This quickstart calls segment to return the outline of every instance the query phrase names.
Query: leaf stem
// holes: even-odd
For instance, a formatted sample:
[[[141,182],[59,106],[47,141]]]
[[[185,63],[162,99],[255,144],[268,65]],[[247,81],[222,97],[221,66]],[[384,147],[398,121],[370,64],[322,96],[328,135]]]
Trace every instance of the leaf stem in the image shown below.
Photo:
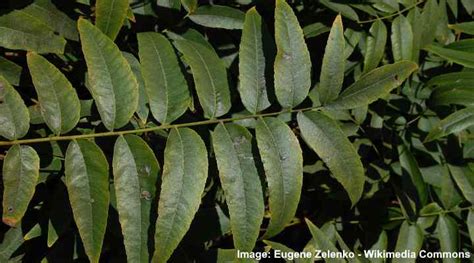
[[[379,17],[372,19],[362,21],[358,21],[359,24],[361,24],[373,22],[378,20],[382,20],[393,17],[397,15],[402,14],[402,13],[410,10],[414,8],[425,1],[426,0],[420,0],[414,4],[392,14],[381,17]]]
[[[135,129],[131,130],[115,131],[87,134],[78,135],[58,136],[54,136],[38,138],[16,140],[12,141],[0,141],[0,146],[9,146],[19,144],[32,144],[56,141],[66,141],[80,139],[86,139],[100,137],[105,137],[118,136],[122,135],[149,132],[168,129],[188,127],[207,125],[214,124],[222,122],[222,123],[231,122],[248,119],[266,117],[279,115],[285,113],[290,113],[303,112],[318,109],[322,107],[320,106],[316,107],[310,107],[298,109],[288,109],[276,112],[264,113],[242,116],[229,118],[219,119],[213,119],[193,122],[185,123],[163,125],[154,127]]]

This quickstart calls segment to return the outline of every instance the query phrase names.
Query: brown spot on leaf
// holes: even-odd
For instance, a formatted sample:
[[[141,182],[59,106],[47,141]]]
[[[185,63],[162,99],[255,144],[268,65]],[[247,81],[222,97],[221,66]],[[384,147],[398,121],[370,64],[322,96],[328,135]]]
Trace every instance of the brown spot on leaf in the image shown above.
[[[11,227],[15,227],[17,223],[17,220],[16,220],[12,218],[5,217],[4,219],[3,217],[3,223],[5,223],[7,225]]]

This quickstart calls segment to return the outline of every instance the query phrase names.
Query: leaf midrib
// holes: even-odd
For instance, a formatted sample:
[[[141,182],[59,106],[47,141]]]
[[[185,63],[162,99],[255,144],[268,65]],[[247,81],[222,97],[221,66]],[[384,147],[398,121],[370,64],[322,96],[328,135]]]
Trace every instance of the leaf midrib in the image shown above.
[[[173,212],[174,210],[171,220],[171,226],[168,230],[167,232],[169,232],[175,228],[175,220],[178,209],[179,204],[181,204],[182,199],[183,195],[185,171],[185,157],[184,146],[183,142],[182,137],[178,129],[175,129],[176,133],[179,139],[180,145],[181,157],[182,155],[181,162],[182,174],[183,174],[178,195],[179,200],[178,201],[174,207]],[[171,235],[169,233],[167,235],[166,233],[163,243],[167,246],[169,246],[169,240]]]
[[[168,80],[166,74],[164,70],[164,65],[162,60],[161,55],[156,46],[154,41],[151,36],[147,35],[146,35],[149,40],[152,44],[154,50],[158,58],[158,61],[160,65],[160,69],[163,77],[165,89],[164,88],[165,98],[165,111],[164,118],[163,122],[166,123],[168,119],[168,104],[169,106]]]
[[[113,79],[112,80],[110,69],[107,61],[104,56],[102,52],[102,48],[99,44],[99,43],[95,41],[95,37],[92,37],[90,43],[93,43],[97,52],[99,56],[99,58],[105,67],[106,67],[108,75],[104,76],[109,79],[111,87],[112,100],[113,114],[112,123],[112,127],[110,128],[114,129],[115,127],[116,118],[117,112],[116,108],[115,87]],[[91,93],[95,93],[95,88],[91,89]],[[90,83],[93,87],[97,86],[92,83]],[[104,40],[107,41],[108,39]],[[87,37],[90,38],[90,36]]]
[[[244,174],[242,170],[242,163],[237,150],[234,145],[234,143],[226,126],[222,125],[223,128],[226,134],[227,140],[230,141],[230,144],[233,151],[233,155],[238,157],[236,159],[238,164],[239,170],[238,172],[242,181],[242,188],[241,186],[239,190],[243,190],[244,202],[240,203],[244,205],[245,217],[248,219],[252,217],[249,213],[248,209],[249,205],[247,204],[248,200],[246,197],[247,197],[247,191],[246,184],[244,178]],[[240,227],[241,232],[246,233],[247,235],[248,225],[244,224],[244,227]],[[249,238],[246,234],[244,238],[246,242]]]
[[[80,154],[80,159],[81,163],[85,168],[86,173],[84,176],[85,180],[87,180],[87,187],[86,192],[87,190],[87,196],[91,199],[93,199],[91,195],[90,188],[91,190],[91,183],[89,179],[89,174],[90,174],[88,165],[86,163],[82,149],[78,142],[73,142],[76,144]],[[92,228],[94,225],[93,206],[91,202],[87,202],[87,207],[89,208],[88,215],[90,215],[91,224]],[[94,231],[90,231],[91,235],[90,236],[92,240],[91,244],[95,244],[95,238]],[[94,249],[93,245],[91,248]],[[77,191],[78,189],[77,188],[75,187]],[[75,175],[70,175],[73,176]]]
[[[213,91],[212,98],[213,96],[214,106],[213,112],[211,117],[216,117],[214,116],[218,115],[217,98],[217,94],[216,90],[217,90],[213,79],[207,64],[206,62],[200,53],[198,49],[191,49],[197,54],[205,69],[211,83],[211,86]]]
[[[283,170],[282,159],[282,155],[280,151],[280,148],[277,146],[275,137],[271,130],[268,126],[265,120],[262,119],[262,122],[270,135],[270,138],[272,142],[274,149],[278,152],[279,162],[278,162],[280,169],[279,178],[281,182],[281,186],[280,189],[283,194],[283,202],[282,200],[283,206],[282,211],[286,211],[287,204],[286,193],[285,181],[283,175]],[[284,217],[284,213],[279,212],[279,215],[278,220],[280,224],[283,221]]]
[[[45,79],[49,85],[44,85],[48,87],[45,88],[47,88],[51,87],[51,91],[52,90],[54,95],[53,98],[55,102],[56,107],[55,107],[59,112],[59,133],[61,133],[63,128],[62,126],[63,124],[63,120],[62,115],[63,117],[63,111],[59,101],[56,89],[56,85],[53,85],[54,82],[53,81],[52,82],[49,74],[41,74],[45,76]],[[38,67],[37,67],[41,73],[46,73],[46,72],[42,66]],[[67,89],[67,86],[64,88]]]

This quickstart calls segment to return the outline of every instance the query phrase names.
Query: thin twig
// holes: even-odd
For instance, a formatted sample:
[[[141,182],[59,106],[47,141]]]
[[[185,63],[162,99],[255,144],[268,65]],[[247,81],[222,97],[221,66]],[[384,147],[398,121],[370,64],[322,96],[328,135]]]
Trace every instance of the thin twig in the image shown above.
[[[213,119],[201,121],[186,123],[164,125],[153,127],[119,131],[115,131],[96,133],[79,135],[59,136],[44,137],[42,138],[25,139],[10,141],[0,141],[0,146],[9,146],[19,144],[31,144],[55,141],[66,141],[80,139],[86,139],[100,137],[120,136],[121,135],[142,133],[168,129],[178,128],[189,127],[213,124],[221,123],[232,122],[240,120],[264,117],[273,116],[285,113],[291,113],[308,111],[320,108],[319,106],[317,107],[310,107],[299,109],[284,110],[277,112],[265,113],[221,119]]]
[[[372,19],[362,21],[358,21],[359,24],[361,24],[373,22],[378,20],[382,20],[390,18],[403,13],[404,12],[408,11],[414,8],[425,1],[426,0],[421,0],[416,3],[392,14],[381,17],[379,17]]]

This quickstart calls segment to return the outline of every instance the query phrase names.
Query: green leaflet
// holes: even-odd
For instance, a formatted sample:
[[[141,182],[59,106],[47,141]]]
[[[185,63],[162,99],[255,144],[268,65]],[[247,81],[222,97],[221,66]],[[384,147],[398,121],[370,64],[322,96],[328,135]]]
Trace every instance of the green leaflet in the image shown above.
[[[240,125],[232,124],[219,124],[212,133],[212,141],[219,172],[220,179],[228,207],[231,221],[231,226],[235,248],[241,251],[252,251],[259,234],[260,226],[262,222],[264,214],[264,203],[261,182],[255,164],[252,152],[252,137],[249,131]]]
[[[230,94],[227,77],[226,67],[215,51],[206,46],[193,41],[185,40],[177,40],[175,43],[177,48],[183,55],[186,62],[191,68],[197,93],[206,118],[214,118],[219,117],[227,113],[231,107]]]
[[[448,215],[441,214],[438,220],[437,229],[438,237],[440,245],[440,252],[446,252],[450,253],[460,251],[459,244],[459,233],[458,224]],[[443,262],[449,263],[450,262],[460,262],[460,258],[443,258]]]
[[[471,106],[474,102],[474,85],[472,84],[474,81],[474,76],[472,72],[465,71],[461,72],[457,72],[444,74],[434,77],[427,82],[425,86],[429,86],[433,88],[433,92],[431,93],[430,102],[435,105],[444,105],[457,104],[467,106]]]
[[[425,48],[425,49],[430,52],[435,54],[451,62],[453,62],[464,66],[470,68],[474,68],[474,53],[472,52],[462,51],[445,47],[435,46],[436,45],[431,45]]]
[[[28,53],[27,60],[29,69],[38,97],[42,117],[50,129],[56,134],[60,134],[69,132],[75,127],[79,120],[81,107],[77,93],[68,80],[56,67],[43,57],[34,53]]]
[[[28,15],[32,18],[44,24],[48,28],[53,31],[58,33],[65,38],[77,41],[79,40],[75,21],[70,18],[65,14],[56,8],[54,4],[49,0],[36,0],[35,2],[29,5],[25,8],[18,11]]]
[[[449,28],[453,29],[459,32],[465,33],[470,35],[474,35],[474,21],[470,21],[472,22],[468,22],[460,23],[449,25]]]
[[[473,87],[466,88],[460,87],[453,87],[449,89],[436,89],[431,93],[430,102],[434,105],[446,105],[457,104],[465,106],[472,106],[474,103],[474,91]]]
[[[117,46],[105,35],[88,21],[84,19],[79,19],[78,25],[82,44],[82,48],[88,69],[89,90],[94,98],[97,107],[102,120],[107,129],[112,130],[115,128],[120,128],[127,124],[138,106],[138,84],[129,65]]]
[[[454,207],[464,200],[456,187],[456,184],[453,178],[455,172],[452,168],[448,169],[449,166],[445,165],[446,166],[439,166],[442,167],[441,174],[442,177],[440,181],[440,191],[439,195],[442,204],[444,208],[449,209]]]
[[[275,39],[277,47],[277,53],[274,64],[275,94],[281,106],[285,108],[291,108],[296,106],[302,102],[307,96],[311,85],[311,61],[307,47],[304,38],[303,32],[293,11],[285,0],[277,0],[275,11]]]
[[[63,53],[67,41],[62,37],[58,36],[40,21],[24,12],[18,11],[14,11],[0,17],[0,46],[10,49],[34,51],[40,53]]]
[[[145,81],[145,87],[148,97],[151,111],[155,119],[164,124],[169,124],[181,116],[186,111],[190,101],[190,94],[185,80],[173,48],[169,41],[161,34],[152,32],[138,33],[139,54],[143,76]]]
[[[158,218],[156,223],[155,242],[155,250],[152,262],[166,262],[188,230],[200,204],[208,173],[208,163],[206,146],[197,133],[188,128],[172,130],[167,141],[165,151],[161,190],[158,208]]]
[[[0,136],[7,138],[9,140],[15,140],[22,137],[26,135],[29,129],[29,120],[30,120],[28,108],[27,108],[22,99],[16,90],[9,84],[7,80],[0,75]]]
[[[427,186],[424,181],[417,161],[405,143],[398,145],[398,152],[400,164],[401,166],[408,174],[412,183],[416,190],[419,203],[421,207],[427,204],[428,200],[428,191]]]
[[[48,222],[47,245],[49,249],[51,247],[55,244],[54,243],[59,239],[58,234],[51,221],[50,219]]]
[[[402,15],[398,15],[392,23],[391,30],[392,31],[391,36],[392,50],[395,63],[396,62],[404,60],[412,60],[413,56],[413,33],[411,25],[408,19]]]
[[[407,14],[407,18],[409,21],[412,29],[413,35],[412,58],[410,59],[414,62],[418,63],[419,59],[419,55],[421,46],[422,28],[422,24],[421,13],[420,9],[415,7]]]
[[[327,105],[328,108],[337,109],[351,109],[363,106],[369,104],[386,95],[393,89],[401,85],[418,67],[415,63],[407,61],[402,61],[396,63],[383,66],[373,70],[366,74],[342,92],[335,101],[332,102]]]
[[[326,164],[333,175],[344,188],[347,192],[353,205],[359,200],[363,192],[365,179],[363,167],[358,154],[354,147],[347,138],[341,129],[338,123],[321,112],[298,113],[297,117],[303,139],[318,155]]]
[[[181,1],[179,0],[156,0],[156,5],[160,7],[174,9],[179,11],[181,8]]]
[[[148,240],[148,232],[150,224],[150,212],[152,202],[155,198],[157,176],[160,170],[158,162],[153,152],[150,148],[140,137],[133,135],[127,135],[118,137],[114,148],[113,163],[113,169],[115,192],[117,200],[117,208],[125,245],[128,262],[149,262],[148,248],[147,244]]]
[[[75,222],[84,246],[85,251],[90,261],[94,263],[99,261],[103,240],[105,233],[107,222],[109,202],[109,169],[106,157],[98,146],[93,142],[86,140],[79,140],[75,141],[71,141],[67,149],[65,159],[65,182]]]
[[[138,60],[133,54],[126,52],[122,52],[123,55],[128,62],[134,75],[137,80],[139,93],[138,106],[136,112],[142,123],[146,123],[148,118],[149,112],[148,103],[148,97],[145,88],[145,82],[143,78],[140,62]]]
[[[421,228],[416,224],[411,224],[407,221],[404,221],[400,228],[397,241],[396,246],[394,251],[398,252],[402,252],[408,250],[417,254],[420,250],[422,246],[424,237]],[[394,258],[392,262],[395,263],[414,263],[417,259],[405,258]]]
[[[448,73],[436,76],[430,79],[426,84],[426,86],[433,86],[437,89],[444,89],[465,88],[470,88],[474,90],[474,73],[467,71]]]
[[[184,8],[189,13],[191,13],[195,11],[198,5],[197,0],[181,0],[181,3]]]
[[[4,192],[3,197],[3,214],[2,219],[4,223],[14,228],[20,220],[21,220],[27,209],[28,205],[34,194],[39,175],[40,161],[39,156],[33,148],[29,146],[14,145],[8,150],[4,160],[2,175]]]
[[[473,171],[466,167],[460,167],[449,165],[448,165],[450,173],[456,184],[461,191],[465,198],[472,204],[474,204],[474,175]]]
[[[356,31],[350,28],[347,28],[344,33],[344,37],[346,42],[344,52],[344,59],[348,59],[355,49],[360,41],[363,35],[363,33],[359,31]]]
[[[382,59],[384,54],[387,37],[387,30],[385,24],[380,20],[376,20],[372,25],[369,31],[369,35],[366,41],[366,46],[364,60],[364,72],[366,73],[376,68]]]
[[[447,0],[447,3],[450,8],[452,11],[456,19],[458,16],[458,1],[456,0]]]
[[[330,31],[330,28],[323,24],[324,23],[317,22],[303,27],[303,32],[306,39],[318,36],[322,34]]]
[[[382,230],[376,242],[371,246],[370,250],[378,250],[382,251],[383,250],[387,250],[387,246],[388,240],[386,232],[383,230]],[[384,263],[385,261],[385,259],[381,258],[377,258],[369,260],[372,263]]]
[[[471,243],[474,244],[474,210],[472,209],[470,209],[468,214],[466,222],[466,225],[468,226],[469,236],[470,234]]]
[[[349,5],[337,3],[336,1],[326,0],[320,0],[320,3],[324,5],[335,12],[338,13],[342,14],[343,16],[348,18],[354,21],[359,21],[359,18],[357,14]]]
[[[472,39],[465,39],[454,42],[447,45],[444,47],[451,49],[473,53],[474,53],[474,39],[470,38]]]
[[[26,241],[33,239],[37,237],[41,236],[41,228],[39,224],[35,224],[24,236],[23,239]]]
[[[262,29],[264,25],[261,17],[255,8],[251,8],[246,14],[243,28],[239,54],[239,80],[240,80],[238,88],[242,102],[248,111],[255,114],[269,107],[270,105],[267,94],[267,90],[265,76],[265,60],[263,42],[263,34]]]
[[[258,120],[256,128],[256,135],[259,151],[265,170],[268,183],[269,197],[269,204],[271,217],[269,225],[265,234],[264,238],[269,238],[277,234],[284,229],[286,224],[290,222],[294,216],[300,199],[303,179],[303,161],[302,152],[298,140],[289,127],[282,121],[277,118],[267,118]]]
[[[13,85],[17,86],[19,85],[22,69],[22,67],[11,61],[3,57],[0,57],[0,75],[4,75],[3,76],[7,81]]]
[[[425,143],[426,142],[432,141],[450,134],[459,132],[469,127],[474,124],[474,107],[468,107],[463,109],[462,109],[455,112],[439,122],[429,133],[425,139]]]
[[[204,36],[198,31],[194,29],[190,28],[180,35],[175,34],[171,32],[167,32],[167,36],[173,40],[186,40],[190,41],[195,42],[204,46],[212,50],[214,50],[213,46],[208,42],[205,36]]]
[[[15,258],[10,259],[17,249],[22,245],[24,241],[23,237],[22,228],[20,224],[18,227],[10,228],[7,230],[3,236],[2,242],[0,244],[0,261],[3,262],[21,262],[21,260],[16,261],[16,260],[18,256],[13,257]],[[22,257],[21,255],[18,257]]]
[[[244,21],[245,14],[241,11],[237,9],[226,6],[214,5],[205,5],[199,7],[188,16],[194,22],[200,25],[207,27],[215,28],[234,29],[242,29]]]
[[[323,105],[330,101],[336,99],[341,90],[344,79],[345,59],[345,42],[343,25],[341,16],[339,14],[334,21],[329,35],[323,59],[318,90],[320,103]]]
[[[421,229],[427,229],[431,227],[437,218],[437,214],[439,214],[443,212],[443,208],[440,207],[437,203],[433,202],[425,206],[419,211],[419,215],[423,215],[424,216],[419,216],[416,220],[416,222]],[[446,177],[450,179],[449,172]],[[435,214],[432,216],[427,216],[425,215]],[[453,191],[457,190],[451,189],[449,190]],[[443,167],[445,166],[441,166],[439,167]]]
[[[127,16],[127,12],[129,5],[129,0],[96,0],[96,21],[95,23],[98,28],[113,41],[117,36]]]
[[[421,28],[420,32],[420,48],[423,48],[428,45],[432,43],[435,37],[437,26],[441,20],[439,16],[437,0],[427,0],[423,8],[423,13],[422,11],[420,19],[418,22]]]
[[[313,224],[309,219],[305,218],[305,221],[310,231],[316,246],[316,249],[323,251],[339,252],[337,251],[339,251],[335,246],[332,241],[328,238],[324,232]],[[332,262],[339,262],[343,263],[346,261],[343,259],[337,258],[333,258],[329,261]]]

